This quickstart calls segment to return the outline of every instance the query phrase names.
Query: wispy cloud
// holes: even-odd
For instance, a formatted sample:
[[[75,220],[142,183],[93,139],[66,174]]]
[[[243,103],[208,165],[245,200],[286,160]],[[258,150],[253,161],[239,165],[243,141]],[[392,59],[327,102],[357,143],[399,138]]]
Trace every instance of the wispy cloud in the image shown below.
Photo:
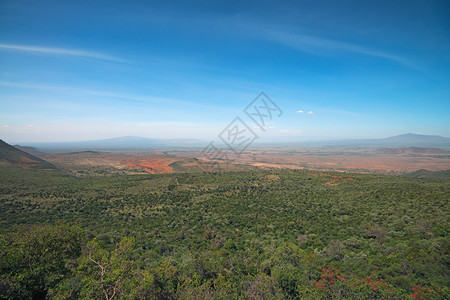
[[[319,55],[323,55],[325,51],[342,51],[362,54],[380,58],[392,61],[414,69],[421,70],[422,72],[422,69],[413,63],[407,58],[386,52],[361,46],[356,44],[318,37],[275,30],[271,29],[264,30],[264,37],[270,40],[278,42],[301,51]]]
[[[306,112],[311,115],[314,114],[314,113],[315,112],[311,111]]]
[[[352,116],[358,117],[362,117],[364,115],[357,113],[352,112],[341,110],[337,110],[336,113],[347,115]]]
[[[1,81],[0,79],[0,86],[13,87],[17,88],[30,89],[42,90],[78,94],[82,94],[95,96],[109,98],[113,98],[122,99],[127,101],[140,102],[138,103],[158,102],[162,103],[169,102],[176,102],[180,100],[170,99],[172,98],[155,97],[132,94],[127,94],[110,92],[106,91],[89,89],[67,86],[60,86],[41,84],[25,83],[17,82]]]
[[[60,92],[58,93],[65,94],[88,95],[100,98],[111,99],[115,99],[124,103],[129,104],[133,103],[137,105],[142,104],[147,104],[151,103],[156,104],[169,104],[177,106],[189,105],[190,107],[194,107],[202,109],[215,110],[213,111],[223,110],[223,107],[207,104],[196,103],[190,100],[185,100],[167,97],[150,96],[146,95],[126,93],[119,93],[101,90],[88,89],[84,88],[67,86],[60,86],[54,85],[14,82],[0,80],[0,86],[26,89],[30,89]]]
[[[74,56],[88,58],[126,63],[127,61],[123,59],[113,56],[101,53],[81,50],[75,49],[61,48],[45,47],[24,45],[4,44],[0,43],[0,49],[37,53],[53,55],[59,55]]]

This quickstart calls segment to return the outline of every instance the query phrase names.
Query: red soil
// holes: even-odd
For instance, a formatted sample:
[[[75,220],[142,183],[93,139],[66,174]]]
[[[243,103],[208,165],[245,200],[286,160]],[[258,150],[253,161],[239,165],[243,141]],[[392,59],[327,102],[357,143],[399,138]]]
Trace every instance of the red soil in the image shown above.
[[[122,161],[123,164],[128,168],[134,169],[141,170],[148,173],[157,174],[163,174],[172,173],[174,169],[169,166],[173,161],[173,160],[162,158],[153,158],[147,159],[135,160],[131,157],[131,161]]]

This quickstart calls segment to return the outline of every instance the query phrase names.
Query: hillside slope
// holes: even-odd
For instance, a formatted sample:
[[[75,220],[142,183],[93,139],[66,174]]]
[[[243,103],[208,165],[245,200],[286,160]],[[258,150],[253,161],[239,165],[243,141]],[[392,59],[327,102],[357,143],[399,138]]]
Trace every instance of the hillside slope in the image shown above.
[[[423,169],[421,169],[404,175],[405,177],[418,178],[450,178],[450,170],[436,171],[431,171]]]
[[[27,153],[12,146],[0,139],[0,163],[32,168],[41,169],[55,169],[55,167],[51,164],[42,159]]]

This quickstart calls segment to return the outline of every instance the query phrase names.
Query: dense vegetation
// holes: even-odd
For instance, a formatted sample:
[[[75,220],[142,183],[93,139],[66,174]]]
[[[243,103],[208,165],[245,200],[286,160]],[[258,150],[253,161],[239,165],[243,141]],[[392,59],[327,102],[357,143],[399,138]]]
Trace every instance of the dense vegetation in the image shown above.
[[[102,299],[203,299],[208,298],[231,299],[411,299],[444,299],[450,296],[449,252],[449,179],[423,179],[388,176],[287,170],[223,173],[208,173],[75,178],[55,171],[37,170],[12,167],[0,167],[0,298],[5,299]]]

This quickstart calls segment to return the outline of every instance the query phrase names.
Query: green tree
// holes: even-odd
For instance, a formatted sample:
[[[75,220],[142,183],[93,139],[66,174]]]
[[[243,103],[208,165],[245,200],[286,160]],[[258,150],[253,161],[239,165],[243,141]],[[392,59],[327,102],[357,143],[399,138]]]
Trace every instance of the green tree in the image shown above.
[[[79,265],[77,269],[83,283],[83,289],[81,293],[83,298],[92,299],[98,299],[103,298],[107,300],[118,298],[125,299],[144,298],[148,297],[150,285],[153,279],[150,273],[139,269],[136,263],[131,256],[135,238],[125,237],[120,242],[115,249],[110,252],[102,248],[96,238],[87,244],[79,261]]]
[[[71,276],[71,272],[68,264],[79,256],[81,252],[81,235],[82,231],[78,228],[64,225],[36,225],[32,226],[20,226],[13,230],[0,236],[0,299],[45,299],[49,290],[54,287],[63,280]]]

